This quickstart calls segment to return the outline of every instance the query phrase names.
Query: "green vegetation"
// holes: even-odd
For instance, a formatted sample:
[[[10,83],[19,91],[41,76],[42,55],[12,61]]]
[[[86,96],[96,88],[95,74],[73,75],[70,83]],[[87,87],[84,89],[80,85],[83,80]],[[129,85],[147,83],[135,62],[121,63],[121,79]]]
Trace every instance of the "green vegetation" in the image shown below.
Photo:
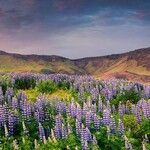
[[[118,91],[115,87],[112,91],[112,86],[104,83],[102,84],[96,82],[93,79],[85,81],[87,77],[79,80],[69,79],[65,75],[61,77],[59,75],[55,77],[56,80],[50,76],[44,79],[45,75],[40,78],[32,75],[28,76],[26,75],[13,78],[4,75],[0,80],[0,85],[2,88],[0,95],[0,127],[0,149],[9,150],[13,150],[17,149],[24,150],[30,150],[34,149],[39,150],[75,150],[75,148],[79,150],[88,148],[90,150],[137,150],[142,149],[142,142],[144,142],[146,149],[150,148],[149,140],[150,138],[150,128],[149,111],[147,108],[149,107],[149,103],[147,96],[140,100],[143,91],[144,94],[144,88],[136,93],[136,89],[137,88],[123,91]],[[111,98],[108,102],[107,98],[109,93]],[[132,149],[127,147],[131,143]],[[118,94],[114,95],[112,94],[118,92]],[[108,92],[106,94],[102,91]],[[126,141],[128,145],[125,144]]]
[[[29,77],[31,78],[27,77],[20,77],[22,78],[18,78],[15,80],[14,87],[16,89],[23,89],[23,90],[27,89],[31,89],[35,88],[36,84],[36,81],[34,77]]]
[[[139,101],[141,97],[139,93],[133,90],[129,90],[129,91],[126,90],[120,93],[115,96],[114,97],[111,101],[111,105],[112,104],[116,106],[118,106],[120,102],[124,104],[126,104],[128,101],[134,104],[135,104]]]
[[[136,118],[134,115],[127,115],[127,114],[123,116],[123,121],[125,128],[132,130],[133,132],[136,131],[139,126]]]
[[[7,88],[12,86],[11,80],[9,76],[3,75],[5,76],[0,76],[0,85],[2,89],[4,95],[6,92]]]
[[[42,93],[52,93],[57,90],[57,86],[53,81],[49,80],[44,80],[46,81],[40,81],[37,85],[37,91],[41,92]]]

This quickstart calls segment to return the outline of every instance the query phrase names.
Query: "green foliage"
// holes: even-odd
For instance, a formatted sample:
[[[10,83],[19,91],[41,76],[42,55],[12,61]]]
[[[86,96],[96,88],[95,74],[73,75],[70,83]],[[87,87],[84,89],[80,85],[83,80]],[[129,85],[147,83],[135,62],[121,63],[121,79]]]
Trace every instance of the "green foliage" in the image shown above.
[[[139,128],[137,128],[136,132],[133,134],[134,138],[138,138],[142,140],[142,139],[146,133],[149,137],[150,139],[150,120],[148,119],[145,120],[143,120],[141,124],[140,123]]]
[[[0,149],[5,150],[13,150],[11,143],[10,145],[10,140],[7,138],[3,137],[2,139],[1,137],[1,143],[4,143],[1,145],[0,143]],[[11,142],[12,144],[12,141]]]
[[[124,143],[123,139],[116,135],[110,135],[109,140],[108,138],[107,131],[106,127],[101,127],[99,132],[95,132],[97,133],[95,135],[98,142],[98,144],[101,150],[121,150],[121,147],[124,147]]]
[[[69,82],[65,81],[62,81],[57,84],[57,85],[59,89],[68,90],[70,89],[70,85]]]
[[[0,76],[0,85],[2,88],[3,94],[5,95],[7,88],[12,86],[11,80],[10,77],[9,77],[5,75],[4,76]]]
[[[134,115],[126,115],[126,113],[123,117],[123,122],[126,129],[131,129],[134,133],[135,129],[136,131],[138,127],[139,126],[136,118]]]
[[[145,134],[150,135],[150,119],[145,119],[147,120],[143,120],[143,122],[142,122],[140,127],[141,131]]]
[[[20,138],[21,141],[19,142],[23,143],[19,145],[21,145],[20,149],[23,150],[29,150],[33,149],[33,148],[30,138],[26,136],[23,136],[21,140]]]
[[[23,77],[15,79],[14,88],[18,90],[21,89],[25,90],[26,89],[31,89],[35,88],[36,84],[36,81],[34,77]]]
[[[37,90],[36,88],[34,89],[25,90],[25,94],[26,93],[28,98],[30,102],[35,102],[37,98],[40,94]],[[19,90],[18,93],[20,92]]]
[[[141,97],[140,98],[140,94],[133,90],[129,90],[131,91],[123,91],[123,92],[118,94],[112,99],[111,104],[116,105],[114,106],[118,106],[120,102],[125,104],[126,103],[128,102],[126,101],[130,101],[130,102],[135,104],[139,101]]]
[[[53,81],[49,80],[44,80],[46,81],[40,81],[37,85],[37,90],[42,93],[51,93],[57,90],[57,86]]]
[[[34,118],[30,118],[30,122],[28,122],[27,127],[28,125],[29,137],[33,140],[34,139],[38,139],[38,134],[37,130],[38,132],[37,123]],[[32,142],[33,142],[33,141],[32,140]]]
[[[64,150],[67,146],[68,145],[69,146],[71,150],[75,149],[76,146],[78,146],[78,148],[81,148],[81,145],[78,139],[74,134],[70,134],[68,137],[62,144],[65,145]]]

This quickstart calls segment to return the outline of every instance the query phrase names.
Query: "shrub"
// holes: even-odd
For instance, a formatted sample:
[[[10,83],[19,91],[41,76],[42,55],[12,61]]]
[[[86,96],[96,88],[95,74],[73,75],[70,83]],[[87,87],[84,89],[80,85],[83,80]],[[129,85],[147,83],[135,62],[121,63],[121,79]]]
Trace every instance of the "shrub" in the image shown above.
[[[136,141],[138,142],[133,144],[135,144],[135,147],[140,147],[141,145],[141,140],[142,142],[144,138],[145,140],[145,135],[147,135],[149,141],[150,139],[150,121],[148,118],[147,120],[143,120],[138,127],[138,128],[135,127],[134,133],[131,129],[131,136],[130,137]],[[150,144],[146,143],[145,144],[147,149],[149,149],[150,145]]]
[[[129,90],[131,91],[125,91],[116,95],[112,100],[111,103],[112,104],[116,106],[118,106],[120,102],[126,104],[127,100],[128,101],[135,104],[139,101],[141,97],[140,94],[133,90]]]
[[[136,117],[133,115],[124,115],[123,117],[123,121],[125,128],[130,129],[133,131],[135,131],[138,127],[138,123]]]
[[[7,76],[1,76],[0,79],[0,85],[2,89],[3,94],[5,95],[7,88],[12,86],[11,81],[11,79]]]
[[[57,86],[53,81],[49,80],[44,80],[46,81],[40,81],[37,86],[37,90],[42,93],[51,93],[55,91],[56,91],[57,87]]]
[[[134,135],[134,137],[139,138],[143,139],[141,138],[143,138],[145,134],[147,134],[150,140],[150,121],[148,118],[147,120],[143,120],[143,122],[142,122],[137,130],[137,131]]]
[[[58,87],[59,89],[68,90],[70,89],[70,85],[69,82],[65,81],[62,81],[58,83]]]
[[[36,79],[33,77],[23,77],[15,79],[14,88],[17,89],[24,89],[22,90],[33,88],[31,89],[35,88],[36,84]]]

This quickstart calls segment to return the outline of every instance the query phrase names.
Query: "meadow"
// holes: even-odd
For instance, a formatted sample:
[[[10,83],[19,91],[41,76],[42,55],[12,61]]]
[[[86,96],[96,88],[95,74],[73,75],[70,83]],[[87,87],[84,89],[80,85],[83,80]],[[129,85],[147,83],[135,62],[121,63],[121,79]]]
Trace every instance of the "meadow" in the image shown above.
[[[0,149],[5,150],[149,150],[150,148],[150,86],[125,80],[119,79],[101,80],[95,79],[91,76],[81,75],[51,74],[50,75],[29,73],[9,73],[9,74],[0,74]]]

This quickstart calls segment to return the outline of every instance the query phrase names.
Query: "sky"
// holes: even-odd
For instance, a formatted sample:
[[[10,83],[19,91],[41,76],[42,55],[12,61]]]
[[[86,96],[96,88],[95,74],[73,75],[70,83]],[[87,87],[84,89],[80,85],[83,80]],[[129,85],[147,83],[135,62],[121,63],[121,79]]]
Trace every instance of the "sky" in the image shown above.
[[[111,54],[121,53],[144,47],[150,47],[150,0],[0,0],[0,49],[9,52],[25,54],[31,54],[54,55],[64,56],[70,58],[78,58],[90,56],[99,56]]]

